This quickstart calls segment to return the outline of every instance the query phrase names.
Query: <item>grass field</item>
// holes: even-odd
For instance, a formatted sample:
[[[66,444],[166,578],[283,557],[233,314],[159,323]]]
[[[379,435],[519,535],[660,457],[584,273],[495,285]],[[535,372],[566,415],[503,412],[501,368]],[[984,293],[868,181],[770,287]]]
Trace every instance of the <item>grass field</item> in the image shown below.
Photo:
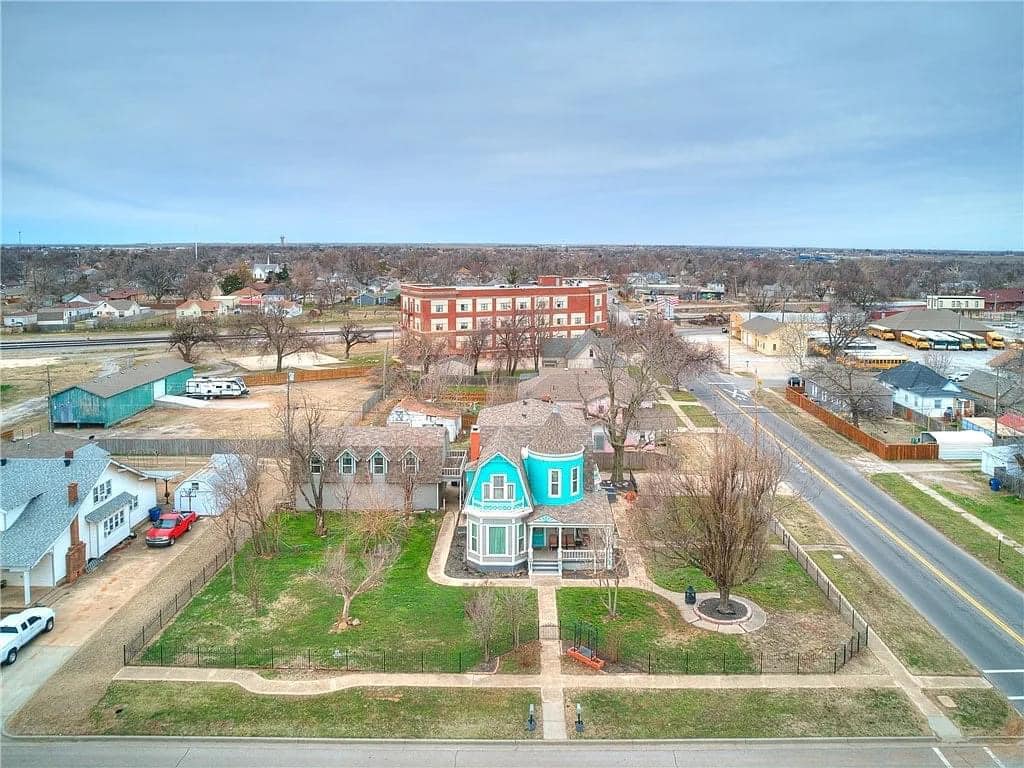
[[[165,654],[198,647],[213,661],[214,647],[233,652],[234,647],[258,650],[273,646],[275,659],[282,663],[292,659],[313,657],[330,666],[354,663],[378,669],[382,651],[387,653],[387,671],[419,671],[422,666],[456,672],[454,654],[463,653],[461,666],[468,669],[480,661],[480,651],[471,636],[464,609],[473,589],[436,585],[425,574],[437,533],[438,521],[432,517],[419,518],[406,533],[401,553],[380,587],[355,599],[351,614],[362,622],[341,632],[330,631],[341,611],[341,598],[328,593],[309,573],[322,562],[324,548],[337,545],[345,531],[345,519],[339,515],[328,516],[329,535],[323,540],[313,535],[313,514],[288,514],[284,519],[282,553],[263,562],[261,584],[263,608],[255,613],[248,599],[230,589],[230,577],[226,568],[209,583],[165,630],[159,641],[147,651],[147,661],[158,661],[162,643]],[[529,590],[535,617],[523,634],[529,639],[537,634],[535,591]],[[503,650],[508,650],[508,631],[501,632]],[[248,549],[239,556],[243,562],[252,555]],[[233,658],[217,665],[232,666]]]
[[[704,407],[700,405],[682,405],[680,407],[683,412],[693,423],[695,427],[717,427],[721,424],[714,415]]]
[[[957,725],[966,736],[1010,736],[1019,737],[1024,735],[1024,719],[1012,709],[1005,697],[998,691],[991,689],[950,689],[948,690],[928,690],[928,694]],[[956,708],[947,709],[938,702],[939,695],[949,696],[956,704]]]
[[[256,695],[230,684],[122,682],[112,684],[90,715],[94,732],[109,735],[181,735],[320,738],[382,738],[514,739],[539,738],[542,732],[540,724],[534,733],[527,732],[525,726],[529,705],[533,702],[539,722],[541,713],[539,692],[527,689],[362,688],[309,697]]]
[[[879,473],[871,476],[872,482],[955,543],[1019,588],[1024,588],[1024,557],[1010,547],[1000,547],[997,539],[911,484],[899,473]],[[993,494],[993,500],[980,501],[966,496],[939,491],[961,506],[1019,541],[1023,537],[1020,532],[1024,502],[1005,496],[1001,498]]]
[[[557,593],[559,620],[565,638],[569,636],[575,621],[581,620],[597,628],[599,635],[599,646],[613,665],[620,670],[637,669],[647,670],[649,661],[653,672],[682,673],[722,672],[723,666],[729,673],[748,673],[756,671],[754,660],[738,636],[713,633],[693,628],[684,621],[673,604],[645,590],[627,588],[619,589],[618,618],[610,621],[601,600],[602,589],[588,587],[560,588]],[[612,652],[613,645],[618,645],[618,655]]]
[[[933,485],[933,489],[968,512],[976,516],[1014,540],[1024,543],[1024,500],[1005,492],[992,492],[986,485],[981,495],[970,495],[953,492],[939,485]]]
[[[697,398],[691,393],[685,390],[679,391],[671,391],[670,394],[673,400],[680,402],[686,402],[693,403],[697,402]]]
[[[566,691],[566,699],[573,709],[580,702],[586,728],[582,736],[569,727],[571,737],[588,739],[755,738],[874,736],[878,737],[926,735],[930,732],[921,715],[900,691],[887,689],[851,689],[847,690],[732,690]]]
[[[846,540],[825,522],[821,516],[804,501],[800,499],[783,497],[780,501],[776,510],[776,516],[795,539],[803,545],[837,544],[844,545]]]
[[[863,449],[839,435],[821,422],[795,406],[787,402],[781,394],[771,390],[762,388],[757,398],[760,403],[773,413],[802,431],[821,445],[841,457],[851,457],[864,454]]]
[[[845,553],[839,561],[828,551],[811,552],[811,557],[882,638],[897,657],[915,674],[975,674],[976,670],[964,656],[918,613],[868,564],[857,555]]]

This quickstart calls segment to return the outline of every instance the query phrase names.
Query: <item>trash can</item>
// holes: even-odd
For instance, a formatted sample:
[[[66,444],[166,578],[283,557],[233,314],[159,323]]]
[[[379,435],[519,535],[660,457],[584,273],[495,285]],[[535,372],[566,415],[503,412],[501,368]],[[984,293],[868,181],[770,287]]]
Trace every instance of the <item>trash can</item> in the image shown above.
[[[686,587],[685,594],[685,603],[689,605],[696,605],[696,592],[694,587],[691,585]]]
[[[992,477],[989,481],[989,485],[991,490],[995,492],[1000,491],[1001,487],[1001,480],[996,477]]]
[[[155,523],[160,518],[161,512],[161,508],[158,506],[154,506],[149,509],[148,514],[150,522]]]

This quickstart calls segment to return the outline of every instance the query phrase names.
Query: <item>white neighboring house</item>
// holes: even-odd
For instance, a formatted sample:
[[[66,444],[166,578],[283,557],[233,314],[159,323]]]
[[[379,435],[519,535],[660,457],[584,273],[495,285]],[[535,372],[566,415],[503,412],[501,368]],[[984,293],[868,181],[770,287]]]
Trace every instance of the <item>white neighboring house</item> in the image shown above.
[[[3,327],[24,327],[35,324],[38,318],[36,312],[30,311],[20,311],[16,312],[3,314]]]
[[[282,271],[283,266],[269,261],[268,256],[266,263],[260,264],[254,263],[251,268],[251,273],[254,280],[259,281],[265,281],[271,274],[276,274]]]
[[[278,314],[288,318],[298,317],[302,314],[302,306],[296,302],[288,300],[273,302],[268,302],[264,304],[263,311],[267,314]]]
[[[175,489],[175,509],[180,512],[194,511],[200,516],[217,516],[223,512],[225,503],[225,493],[217,488],[223,484],[239,490],[244,489],[244,466],[239,456],[232,454],[213,454],[206,466],[181,481]]]
[[[0,575],[10,583],[23,585],[25,605],[31,604],[31,587],[51,587],[66,581],[73,582],[83,573],[87,562],[103,555],[127,538],[135,526],[147,519],[149,509],[157,504],[154,477],[112,459],[109,453],[94,443],[51,433],[19,440],[0,442]]]
[[[437,406],[433,404],[420,402],[410,397],[406,397],[393,408],[388,417],[387,424],[406,424],[419,427],[430,426],[441,426],[446,430],[449,442],[455,442],[462,427],[462,417],[460,413]]]
[[[100,319],[115,319],[135,317],[143,314],[143,309],[138,303],[133,300],[105,300],[97,306],[93,312],[94,317]]]

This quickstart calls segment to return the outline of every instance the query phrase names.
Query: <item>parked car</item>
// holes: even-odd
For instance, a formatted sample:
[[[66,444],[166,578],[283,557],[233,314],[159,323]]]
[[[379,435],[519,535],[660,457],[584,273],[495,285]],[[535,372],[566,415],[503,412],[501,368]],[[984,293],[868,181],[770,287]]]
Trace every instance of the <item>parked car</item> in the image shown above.
[[[0,619],[0,659],[2,663],[13,664],[16,660],[20,649],[42,632],[50,632],[54,627],[55,615],[52,609],[44,607],[33,607]]]
[[[198,520],[197,512],[173,512],[161,515],[146,535],[146,546],[170,546],[185,533],[191,530],[192,524]]]

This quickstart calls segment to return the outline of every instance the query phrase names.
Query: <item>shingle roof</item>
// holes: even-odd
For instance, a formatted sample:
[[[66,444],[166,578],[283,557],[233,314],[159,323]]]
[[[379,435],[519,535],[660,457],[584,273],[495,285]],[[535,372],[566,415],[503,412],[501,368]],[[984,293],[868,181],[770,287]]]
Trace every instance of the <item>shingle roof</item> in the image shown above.
[[[539,519],[546,516],[559,523],[575,526],[604,525],[613,525],[613,519],[606,495],[602,493],[586,493],[581,501],[573,504],[551,506],[547,505],[536,506],[533,511],[527,518],[527,522],[535,522]]]
[[[135,496],[127,492],[122,492],[105,503],[95,508],[85,516],[86,522],[97,522],[101,521],[119,509],[128,505]]]
[[[951,382],[950,380],[929,367],[913,361],[908,361],[894,368],[882,372],[877,375],[877,380],[890,386],[899,389],[917,392],[927,390],[940,390]],[[952,390],[944,394],[955,394],[956,390]]]
[[[961,389],[968,394],[979,395],[992,400],[998,391],[1000,406],[1005,407],[1024,405],[1024,385],[1015,377],[1009,374],[998,375],[975,368],[970,374],[960,385]]]
[[[66,388],[55,394],[77,388],[100,397],[110,397],[138,386],[165,378],[170,375],[186,370],[192,370],[192,365],[181,360],[170,358],[165,358],[153,362],[133,367],[123,372],[85,382]]]
[[[741,328],[756,334],[769,334],[781,328],[784,324],[771,318],[759,315],[748,320],[741,325]]]
[[[403,476],[400,461],[410,449],[418,459],[417,481],[425,483],[439,480],[447,451],[447,433],[443,427],[430,428],[398,424],[384,427],[344,427],[336,444],[324,449],[325,453],[334,454],[324,457],[329,461],[334,461],[344,453],[349,453],[358,461],[364,461],[379,451],[389,462],[386,480],[392,483],[402,482]],[[366,472],[356,472],[357,480],[365,480]]]
[[[69,465],[65,466],[63,458],[36,458],[8,457],[6,463],[0,467],[0,486],[3,490],[3,506],[20,507],[19,500],[29,498],[28,504],[11,526],[0,534],[0,564],[8,568],[28,568],[33,567],[71,523],[82,503],[110,462],[109,454],[97,445],[87,444],[77,450]],[[67,488],[70,483],[78,483],[79,501],[73,505],[68,504]]]
[[[891,315],[875,322],[879,325],[895,330],[904,331],[951,331],[986,332],[990,330],[987,325],[950,310],[940,309],[913,309]]]
[[[495,432],[502,427],[510,428],[521,446],[527,444],[536,432],[541,428],[552,412],[557,409],[570,430],[583,442],[589,444],[590,427],[582,407],[561,405],[536,399],[523,399],[500,405],[482,408],[478,416],[476,425],[480,427],[482,445],[488,443]]]
[[[603,371],[585,368],[543,369],[539,375],[521,382],[518,388],[519,398],[532,398],[567,403],[578,402],[582,403],[609,397],[607,381]],[[615,371],[616,395],[618,402],[629,400],[633,395],[635,388],[627,370]]]
[[[528,449],[532,452],[547,455],[564,455],[577,453],[585,449],[585,444],[581,443],[573,432],[562,418],[559,411],[555,409],[527,445]]]

